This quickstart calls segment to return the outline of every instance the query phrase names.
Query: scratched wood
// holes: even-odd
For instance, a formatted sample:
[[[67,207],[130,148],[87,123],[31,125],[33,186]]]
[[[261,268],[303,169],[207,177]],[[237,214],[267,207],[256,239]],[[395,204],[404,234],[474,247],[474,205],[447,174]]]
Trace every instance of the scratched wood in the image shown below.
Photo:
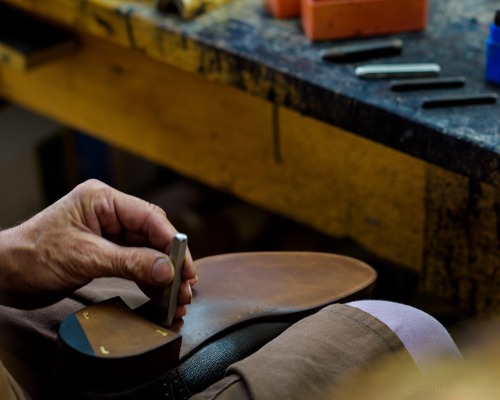
[[[438,168],[427,168],[425,205],[426,209],[425,254],[423,269],[423,284],[427,289],[441,294],[461,309],[472,314],[483,314],[489,311],[500,309],[500,296],[498,291],[500,280],[500,188],[466,177],[460,176]]]
[[[468,184],[468,179],[392,149],[225,85],[219,84],[153,60],[146,56],[89,36],[81,36],[81,50],[27,73],[5,68],[0,69],[0,94],[10,101],[27,106],[70,126],[92,134],[112,144],[172,168],[181,173],[235,194],[245,200],[338,237],[351,237],[380,256],[420,273],[424,285],[460,305],[467,312],[486,313],[499,308],[499,252],[500,198],[497,187],[487,183]],[[467,257],[462,257],[461,248],[467,248]]]
[[[332,46],[331,42],[311,44],[302,33],[299,20],[276,21],[265,11],[262,0],[235,0],[226,5],[186,23],[176,16],[164,16],[153,9],[154,0],[133,1],[107,0],[47,0],[40,2],[29,0],[1,0],[64,25],[101,37],[187,71],[201,74],[209,79],[224,83],[313,117],[450,170],[498,186],[500,181],[500,114],[498,106],[493,105],[461,109],[423,110],[419,106],[426,93],[394,94],[389,91],[387,82],[361,82],[353,74],[354,64],[332,65],[320,62],[317,51]],[[387,62],[438,62],[446,75],[464,75],[467,79],[466,92],[493,91],[500,94],[500,89],[486,85],[484,81],[485,42],[494,11],[489,0],[454,0],[453,2],[431,1],[429,25],[426,32],[397,35],[405,41],[404,53]]]
[[[300,208],[305,220],[314,220],[317,228],[332,235],[357,238],[360,243],[376,253],[418,271],[422,263],[423,231],[425,218],[424,211],[425,163],[312,119],[285,109],[280,109],[280,180],[288,188],[277,188],[284,191],[296,187],[297,196],[284,197],[280,208],[288,211],[288,216],[292,217]]]

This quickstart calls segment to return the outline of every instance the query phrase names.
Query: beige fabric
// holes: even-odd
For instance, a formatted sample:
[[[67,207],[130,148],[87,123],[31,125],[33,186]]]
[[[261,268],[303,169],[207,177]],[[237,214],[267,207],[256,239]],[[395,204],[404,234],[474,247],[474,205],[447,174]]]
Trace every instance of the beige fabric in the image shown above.
[[[192,397],[191,399],[204,400],[251,400],[251,395],[246,385],[240,375],[232,374],[217,382],[202,392]]]
[[[368,368],[383,357],[391,357],[393,363],[416,370],[415,364],[398,337],[385,325],[377,319],[358,309],[345,305],[337,304],[325,308],[316,314],[295,324],[256,353],[228,368],[228,377],[212,386],[204,392],[193,397],[198,400],[207,399],[227,400],[232,399],[253,399],[257,400],[278,399],[297,400],[329,397],[335,387],[341,384],[348,378]]]

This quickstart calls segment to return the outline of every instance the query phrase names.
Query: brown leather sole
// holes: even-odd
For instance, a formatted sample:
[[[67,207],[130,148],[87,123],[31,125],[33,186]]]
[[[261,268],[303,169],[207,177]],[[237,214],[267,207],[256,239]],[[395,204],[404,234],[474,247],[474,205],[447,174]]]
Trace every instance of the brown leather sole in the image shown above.
[[[196,260],[199,282],[193,289],[193,303],[189,306],[187,315],[167,329],[144,318],[144,309],[139,313],[132,312],[120,299],[116,298],[90,306],[68,317],[61,325],[58,341],[59,345],[60,366],[70,380],[99,391],[118,392],[150,381],[176,367],[189,372],[189,380],[202,379],[203,385],[194,383],[190,387],[200,390],[239,357],[250,354],[261,346],[263,340],[271,340],[290,324],[330,304],[370,297],[376,280],[376,272],[363,262],[347,257],[332,254],[300,252],[231,253]],[[252,348],[236,350],[219,345],[232,334],[245,346],[245,332],[250,332],[255,337],[258,325],[267,330],[261,339],[247,341]],[[227,360],[209,380],[196,376],[210,373],[207,368],[219,358]],[[206,359],[211,361],[201,369],[196,367]],[[197,359],[194,374],[190,360]],[[269,334],[269,326],[277,331]],[[236,352],[236,356],[226,353]]]

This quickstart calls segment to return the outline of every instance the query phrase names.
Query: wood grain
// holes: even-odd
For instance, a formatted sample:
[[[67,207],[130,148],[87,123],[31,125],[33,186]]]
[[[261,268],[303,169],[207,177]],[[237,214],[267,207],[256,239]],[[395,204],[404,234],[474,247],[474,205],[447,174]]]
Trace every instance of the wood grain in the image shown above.
[[[81,47],[77,53],[66,56],[29,73],[0,69],[0,95],[13,102],[27,107],[108,142],[220,189],[234,194],[247,201],[337,237],[351,237],[381,257],[422,274],[422,283],[469,312],[491,312],[499,307],[500,295],[495,288],[500,279],[495,272],[500,264],[498,209],[500,202],[497,186],[447,171],[418,159],[228,86],[219,84],[154,60],[140,53],[85,35],[79,35]],[[449,282],[443,267],[473,281],[473,293]],[[464,247],[464,242],[475,256],[471,259],[445,256],[440,249]],[[451,224],[451,217],[456,211],[460,217]],[[482,188],[472,192],[468,189],[475,186]],[[470,217],[466,217],[467,210],[474,210]],[[450,223],[441,223],[446,216]]]

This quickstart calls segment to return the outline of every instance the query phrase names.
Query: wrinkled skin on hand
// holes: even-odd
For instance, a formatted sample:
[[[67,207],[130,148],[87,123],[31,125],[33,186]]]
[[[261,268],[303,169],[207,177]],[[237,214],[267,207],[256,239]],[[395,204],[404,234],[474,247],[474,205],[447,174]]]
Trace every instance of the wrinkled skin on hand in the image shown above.
[[[176,231],[161,208],[134,197],[124,194],[96,180],[90,180],[78,186],[63,198],[19,226],[0,232],[0,303],[19,308],[36,308],[52,304],[98,277],[120,277],[135,281],[148,296],[157,302],[161,299],[162,288],[173,279],[173,266],[167,255]],[[175,318],[183,317],[192,296],[190,287],[197,279],[192,257],[187,251]]]

